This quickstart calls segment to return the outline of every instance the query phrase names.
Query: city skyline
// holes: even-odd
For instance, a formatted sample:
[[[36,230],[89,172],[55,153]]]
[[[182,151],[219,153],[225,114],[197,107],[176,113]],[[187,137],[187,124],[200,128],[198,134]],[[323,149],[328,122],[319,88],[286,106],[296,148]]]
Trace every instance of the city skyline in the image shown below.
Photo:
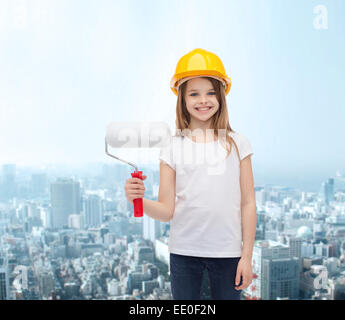
[[[335,179],[335,188],[338,189],[345,187],[345,173],[338,171],[334,172],[330,169],[316,174],[313,169],[308,169],[302,176],[299,172],[292,170],[292,172],[283,169],[279,170],[272,170],[272,168],[267,168],[257,167],[254,161],[253,166],[254,186],[273,185],[279,185],[283,187],[294,188],[302,191],[311,192],[320,192],[321,185],[329,178]],[[47,163],[40,165],[22,166],[12,163],[16,166],[16,170],[20,175],[25,172],[37,174],[47,172],[61,176],[73,176],[82,177],[86,175],[96,176],[102,172],[104,166],[111,168],[115,168],[119,165],[126,171],[128,176],[122,178],[124,183],[134,169],[130,166],[116,160],[108,160],[103,162],[91,162],[82,164],[52,163]],[[150,172],[159,168],[159,160],[147,162],[147,157],[144,162],[141,160],[140,151],[135,155],[132,154],[132,158],[125,158],[126,160],[131,161],[138,165],[139,170],[143,170],[144,174],[148,168]],[[148,152],[148,157],[152,156],[152,152]],[[118,156],[123,156],[116,152],[114,154]],[[0,164],[0,167],[4,165],[8,165],[8,163]],[[0,170],[0,181],[2,174]],[[148,175],[148,179],[153,178]],[[158,160],[158,152],[157,157]]]
[[[0,184],[0,299],[21,299],[135,300],[168,300],[172,299],[169,275],[169,259],[168,242],[170,229],[169,224],[151,218],[145,214],[141,220],[133,216],[133,208],[125,198],[122,182],[129,169],[124,165],[104,166],[100,174],[81,177],[46,173],[26,173],[29,180],[23,179],[22,172],[18,180],[15,165],[2,166]],[[322,183],[320,193],[305,192],[285,187],[269,185],[255,187],[257,214],[257,226],[252,260],[253,270],[253,280],[250,286],[241,293],[241,300],[292,300],[296,299],[307,300],[323,299],[330,300],[345,299],[345,214],[344,210],[345,188],[335,191],[334,179],[330,178]],[[157,200],[159,184],[159,171],[155,167],[146,183],[145,198]],[[206,271],[203,280],[203,300],[212,298]]]

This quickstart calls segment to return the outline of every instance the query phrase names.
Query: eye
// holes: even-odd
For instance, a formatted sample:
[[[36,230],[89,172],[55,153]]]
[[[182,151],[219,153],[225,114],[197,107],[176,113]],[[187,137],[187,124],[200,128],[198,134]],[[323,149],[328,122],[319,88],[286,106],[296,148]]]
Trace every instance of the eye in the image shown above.
[[[189,96],[193,96],[198,94],[197,93],[193,93]],[[215,92],[211,92],[208,94],[215,95]]]

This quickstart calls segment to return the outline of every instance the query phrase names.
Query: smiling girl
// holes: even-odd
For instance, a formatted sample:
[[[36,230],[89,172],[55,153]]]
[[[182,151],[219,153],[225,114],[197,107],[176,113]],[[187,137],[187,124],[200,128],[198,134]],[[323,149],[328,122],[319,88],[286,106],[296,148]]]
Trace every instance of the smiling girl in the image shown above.
[[[251,158],[253,151],[248,139],[242,134],[236,132],[230,127],[226,99],[231,87],[231,79],[226,74],[222,61],[214,53],[201,49],[195,49],[182,57],[178,62],[175,73],[171,81],[171,89],[177,95],[176,118],[176,135],[172,137],[170,145],[160,150],[160,183],[158,201],[143,199],[145,188],[143,181],[135,178],[127,180],[125,188],[128,201],[133,204],[133,199],[142,197],[144,212],[151,218],[170,223],[170,233],[169,242],[171,287],[173,299],[184,300],[195,299],[200,300],[203,274],[205,268],[208,272],[212,299],[240,299],[241,290],[248,287],[252,280],[252,272],[251,261],[256,229],[256,208]]]

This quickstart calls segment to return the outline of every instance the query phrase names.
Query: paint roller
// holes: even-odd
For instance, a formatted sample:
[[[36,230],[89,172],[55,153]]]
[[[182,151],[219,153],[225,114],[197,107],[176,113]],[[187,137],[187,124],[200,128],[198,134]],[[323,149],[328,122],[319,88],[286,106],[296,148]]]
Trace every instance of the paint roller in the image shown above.
[[[109,156],[127,164],[134,168],[134,172],[131,173],[132,178],[138,178],[143,180],[143,172],[138,170],[138,168],[135,164],[131,163],[112,154],[108,150],[108,145],[114,148],[161,148],[169,146],[171,142],[171,137],[170,130],[167,124],[163,122],[112,122],[107,125],[105,140],[105,153]],[[133,200],[134,210],[134,217],[143,217],[143,198],[137,198]]]

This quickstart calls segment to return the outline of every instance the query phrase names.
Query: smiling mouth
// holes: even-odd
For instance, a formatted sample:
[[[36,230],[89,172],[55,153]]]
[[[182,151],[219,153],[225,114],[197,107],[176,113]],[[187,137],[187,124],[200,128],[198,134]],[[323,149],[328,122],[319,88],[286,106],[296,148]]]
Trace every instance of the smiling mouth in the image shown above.
[[[203,113],[207,113],[210,109],[211,111],[212,107],[197,107],[199,108],[195,108],[198,112]]]

